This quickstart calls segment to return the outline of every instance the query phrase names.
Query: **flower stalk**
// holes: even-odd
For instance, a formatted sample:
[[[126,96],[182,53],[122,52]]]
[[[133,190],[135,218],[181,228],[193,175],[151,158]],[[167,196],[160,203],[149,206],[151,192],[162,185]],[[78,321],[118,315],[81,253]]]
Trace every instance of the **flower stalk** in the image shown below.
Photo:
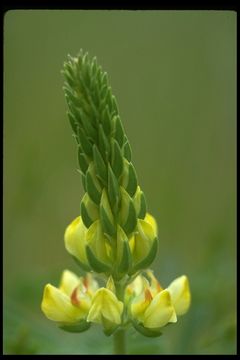
[[[125,330],[121,329],[114,334],[114,354],[126,354],[125,334]]]

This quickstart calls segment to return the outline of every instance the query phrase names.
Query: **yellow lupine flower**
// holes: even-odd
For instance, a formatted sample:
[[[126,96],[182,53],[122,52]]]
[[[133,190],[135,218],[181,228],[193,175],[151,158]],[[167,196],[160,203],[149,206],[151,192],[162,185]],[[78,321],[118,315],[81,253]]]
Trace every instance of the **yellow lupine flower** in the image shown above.
[[[106,288],[99,288],[96,292],[92,300],[92,304],[86,321],[104,324],[104,320],[106,320],[113,324],[119,325],[121,322],[121,317],[123,310],[123,303],[117,299],[116,295],[110,290]]]
[[[65,270],[62,275],[60,284],[58,288],[50,284],[47,284],[44,289],[43,300],[42,298],[41,308],[45,316],[51,320],[56,321],[62,324],[68,324],[75,323],[86,318],[91,305],[91,300],[95,291],[98,287],[96,281],[92,279],[91,275],[89,274],[84,278],[78,278],[75,274],[68,270]]]
[[[110,262],[114,260],[110,258],[111,254],[111,251],[106,237],[103,231],[100,220],[96,220],[87,230],[86,235],[86,244],[90,246],[93,251],[95,256],[101,261],[106,264],[110,264],[112,263]]]
[[[133,318],[134,319],[140,322],[147,328],[159,328],[165,326],[169,322],[176,322],[176,316],[174,308],[172,304],[170,294],[168,290],[162,290],[156,293],[155,291],[151,292],[151,288],[149,283],[145,277],[139,275],[134,281],[134,283],[130,289],[136,295],[133,299],[130,305],[130,313]]]
[[[163,290],[156,295],[155,295],[146,310],[144,314],[144,318],[143,325],[148,328],[159,328],[164,326],[169,322],[176,322],[177,320],[175,310],[171,301],[171,299],[170,294],[168,290]]]
[[[86,254],[86,233],[88,229],[85,226],[80,215],[78,217],[74,219],[66,229],[64,236],[64,238],[65,246],[68,252],[75,257],[81,262],[86,265],[88,265],[88,262]]]
[[[157,225],[156,221],[154,217],[148,213],[147,213],[144,219],[139,219],[138,218],[136,231],[133,236],[129,239],[129,243],[133,258],[133,260],[135,264],[140,262],[146,258],[146,257],[149,253],[152,247],[153,243],[153,242],[157,237]]]
[[[151,271],[146,271],[147,275],[150,280],[150,283],[144,276],[140,275],[126,288],[125,301],[130,301],[129,310],[132,317],[143,324],[147,328],[159,328],[166,325],[169,322],[177,322],[177,318],[176,315],[181,315],[187,312],[190,305],[191,298],[188,279],[185,275],[175,279],[164,291]]]

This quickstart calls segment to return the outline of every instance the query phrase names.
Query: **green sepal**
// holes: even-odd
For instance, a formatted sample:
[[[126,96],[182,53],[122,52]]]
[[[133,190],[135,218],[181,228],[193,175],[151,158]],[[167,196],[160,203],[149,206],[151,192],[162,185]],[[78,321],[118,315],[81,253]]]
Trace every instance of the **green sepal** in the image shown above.
[[[134,320],[132,320],[132,324],[133,326],[138,332],[147,337],[158,337],[162,335],[161,328],[152,329],[144,327],[141,323],[139,323]]]
[[[89,271],[91,270],[90,266],[89,266],[86,264],[85,264],[82,262],[77,258],[73,255],[70,254],[70,255],[81,269],[88,272]]]
[[[96,80],[95,80],[97,84],[99,90],[101,90],[102,85],[101,83],[101,79],[102,73],[103,71],[101,66],[99,64],[97,67]]]
[[[97,136],[96,131],[92,125],[89,118],[88,118],[82,110],[79,110],[79,111],[81,122],[86,134],[95,142],[97,141]]]
[[[132,261],[131,252],[129,247],[129,243],[128,238],[122,228],[118,225],[117,232],[117,274],[123,274],[127,273],[131,265],[131,259]]]
[[[116,140],[118,143],[120,147],[122,147],[124,139],[124,132],[123,128],[119,115],[115,116],[114,115],[113,122],[113,127],[114,129],[113,136]]]
[[[125,134],[125,142],[123,148],[123,153],[125,158],[130,162],[131,160],[132,154],[130,145],[126,136]]]
[[[100,96],[101,99],[104,99],[106,95],[108,86],[103,84],[102,83],[102,78],[100,75],[100,81],[101,85]]]
[[[94,103],[96,106],[97,107],[99,106],[100,100],[100,95],[99,90],[97,84],[94,85],[96,86],[94,86],[91,94],[93,98]]]
[[[103,189],[100,204],[100,219],[101,223],[104,233],[105,233],[111,237],[114,237],[116,233],[116,229],[112,212],[108,199],[107,193],[105,189]]]
[[[122,185],[131,197],[133,197],[136,192],[137,188],[138,185],[136,172],[131,162],[130,164],[125,158],[124,163],[124,167],[122,177]]]
[[[153,242],[148,254],[147,253],[146,257],[135,265],[133,267],[129,273],[130,275],[133,274],[139,270],[142,270],[148,268],[155,258],[157,254],[158,246],[158,241],[157,236],[153,241]]]
[[[67,103],[71,102],[72,104],[76,106],[78,102],[78,99],[74,96],[72,88],[67,87],[69,86],[64,86],[63,88],[67,102]]]
[[[78,160],[79,166],[81,171],[85,174],[88,168],[89,164],[87,157],[82,151],[82,150],[79,146],[78,149]]]
[[[119,325],[114,324],[107,319],[102,316],[103,331],[106,336],[111,336],[117,329],[118,327],[119,329]]]
[[[109,337],[110,336],[116,331],[117,327],[111,327],[113,328],[105,329],[103,327],[103,331],[105,335]]]
[[[135,193],[137,188],[138,183],[137,178],[136,172],[134,167],[132,163],[129,163],[128,176],[128,183],[126,189],[126,190],[132,198],[132,195],[133,197]]]
[[[81,176],[83,188],[85,192],[87,191],[86,186],[86,176],[82,173],[81,172]]]
[[[97,69],[97,60],[95,55],[92,60],[90,68],[91,76],[94,77],[96,73]]]
[[[69,110],[75,120],[75,121],[79,126],[81,125],[81,121],[78,109],[78,106],[73,104],[65,93],[66,100],[68,105]]]
[[[67,110],[67,116],[68,114],[69,121],[71,125],[73,131],[76,135],[78,132],[78,126],[79,126],[74,117],[69,110],[68,112]]]
[[[92,145],[90,141],[88,139],[86,135],[80,127],[78,127],[78,134],[79,141],[81,145],[81,147],[85,154],[91,157],[92,157]]]
[[[82,62],[81,61],[81,65],[83,68],[85,64],[89,62],[89,55],[87,51],[85,54],[81,56]],[[81,48],[80,52],[82,50]]]
[[[119,178],[122,173],[123,169],[123,156],[121,150],[117,141],[113,139],[112,144],[112,155],[111,164],[113,171],[117,178]]]
[[[108,76],[106,72],[103,72],[101,80],[102,84],[102,85],[106,85],[108,88]]]
[[[81,69],[83,77],[84,86],[89,88],[90,87],[92,78],[91,77],[91,73],[90,62],[89,62],[85,64],[84,69]],[[78,75],[81,79],[81,73],[78,73]],[[81,64],[80,65],[81,67]]]
[[[110,221],[104,208],[100,206],[100,218],[104,233],[105,233],[111,237],[115,236],[116,232],[115,228]]]
[[[81,72],[84,78],[85,77],[86,79],[86,74],[89,70],[89,65],[90,67],[89,61],[90,63],[89,59],[89,55],[87,51],[83,56],[80,57],[80,59],[82,59],[80,67],[81,67]]]
[[[108,183],[107,182],[107,170],[106,165],[96,145],[94,143],[93,148],[93,156],[96,172],[96,174],[103,183],[104,184]]]
[[[110,266],[104,263],[97,258],[94,254],[89,245],[87,245],[86,248],[86,253],[88,261],[93,271],[98,272],[96,273],[101,273],[105,272],[106,273],[110,272],[111,269]]]
[[[107,162],[109,158],[110,146],[109,142],[104,132],[103,127],[100,123],[99,128],[98,136],[99,140],[99,149],[103,157]]]
[[[119,111],[118,112],[118,107],[117,103],[116,98],[113,94],[112,97],[112,102],[113,110],[117,115]]]
[[[147,210],[147,208],[145,196],[143,192],[141,192],[140,206],[140,210],[138,216],[138,218],[143,219],[145,218]]]
[[[81,212],[81,216],[84,224],[87,228],[89,228],[93,222],[93,221],[90,217],[88,213],[85,205],[82,200],[80,207]]]
[[[113,210],[113,213],[116,214],[118,209],[119,201],[119,185],[116,177],[113,172],[110,164],[108,164],[108,194],[110,203]]]
[[[60,72],[64,75],[66,82],[64,82],[65,85],[69,85],[70,87],[74,87],[75,85],[75,81],[73,76],[72,78],[72,76],[68,70],[69,69],[63,68],[65,69]],[[65,64],[66,64],[65,62],[64,66],[65,68]]]
[[[147,207],[144,193],[141,190],[139,186],[138,186],[136,190],[136,192],[133,198],[133,201],[135,208],[137,216],[137,218],[142,219],[144,219],[146,215],[147,209]]]
[[[108,86],[107,93],[105,98],[105,102],[109,107],[110,112],[111,114],[113,109],[112,98],[112,91],[110,86]]]
[[[127,220],[126,221],[122,226],[125,232],[128,234],[132,233],[135,230],[137,222],[136,212],[133,204],[132,199],[129,203],[129,207]]]
[[[59,328],[65,331],[73,333],[78,333],[83,332],[89,329],[91,325],[91,323],[86,321],[87,320],[83,320],[75,324],[68,324],[70,325],[63,324],[59,325]]]
[[[123,187],[121,187],[121,201],[119,215],[120,224],[127,235],[128,235],[134,231],[136,227],[137,223],[137,219],[136,212],[132,199]]]
[[[109,136],[109,135],[111,131],[111,118],[108,105],[106,106],[104,102],[103,106],[104,105],[103,109],[104,109],[102,113],[102,124],[104,131],[107,136]]]
[[[86,188],[89,195],[89,196],[95,204],[99,205],[101,198],[101,187],[96,177],[96,175],[93,169],[93,163],[91,163],[86,174]]]
[[[80,208],[81,214],[82,219],[84,224],[87,228],[89,228],[91,224],[99,218],[99,211],[98,207],[90,198],[87,192],[85,194],[81,202]]]
[[[72,63],[66,62],[65,61],[63,65],[63,69],[62,73],[65,75],[66,74],[68,79],[69,76],[74,83],[74,80],[76,77],[75,71],[73,70],[75,70],[71,64]]]

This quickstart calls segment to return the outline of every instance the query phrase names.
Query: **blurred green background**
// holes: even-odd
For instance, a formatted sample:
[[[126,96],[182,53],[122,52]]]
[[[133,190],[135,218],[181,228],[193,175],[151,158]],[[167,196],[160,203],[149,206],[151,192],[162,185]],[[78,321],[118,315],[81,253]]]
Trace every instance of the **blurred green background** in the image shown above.
[[[69,334],[60,330],[41,313],[40,306],[44,284],[49,282],[57,286],[63,268],[67,268],[80,274],[79,270],[64,248],[63,235],[66,227],[78,213],[83,190],[77,168],[76,146],[66,114],[66,105],[62,89],[63,81],[60,71],[68,53],[75,56],[81,47],[97,57],[98,61],[108,73],[113,90],[117,98],[121,117],[132,147],[134,164],[137,171],[140,184],[146,195],[150,212],[156,217],[159,227],[160,249],[153,267],[162,285],[167,286],[170,281],[181,274],[187,274],[190,280],[192,295],[192,308],[177,324],[166,328],[164,336],[156,339],[145,338],[131,329],[127,335],[129,353],[175,354],[236,354],[236,92],[236,13],[228,11],[55,11],[7,11],[4,21],[4,276],[4,354],[106,354],[112,352],[112,339],[105,337],[97,326],[82,334]]]

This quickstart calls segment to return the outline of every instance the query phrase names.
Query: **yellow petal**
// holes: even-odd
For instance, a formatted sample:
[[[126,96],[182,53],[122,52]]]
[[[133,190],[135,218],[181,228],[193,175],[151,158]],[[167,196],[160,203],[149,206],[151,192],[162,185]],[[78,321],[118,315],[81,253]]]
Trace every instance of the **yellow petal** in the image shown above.
[[[116,292],[116,290],[114,282],[112,276],[110,275],[106,284],[106,288],[108,289],[115,294]]]
[[[133,293],[137,296],[143,292],[144,286],[144,277],[140,275],[139,275],[128,285],[127,290],[131,291],[129,292],[135,292]]]
[[[170,319],[169,320],[170,323],[176,323],[177,321],[177,315],[175,311],[174,311]]]
[[[115,324],[121,324],[121,316],[123,309],[123,303],[117,299],[117,297],[109,290],[105,288],[98,289],[93,298],[92,303],[87,319],[87,321],[92,322],[101,323],[103,322],[102,317],[106,319]]]
[[[135,252],[134,251],[135,243],[135,238],[134,233],[129,239],[129,245],[131,253]]]
[[[165,326],[169,321],[173,319],[173,315],[175,311],[171,301],[170,293],[166,290],[162,290],[164,291],[159,292],[153,299],[148,307],[145,312],[144,317],[143,325],[146,327],[151,328],[159,328]]]
[[[100,261],[104,263],[109,264],[110,262],[108,255],[106,244],[107,244],[107,239],[103,232],[100,220],[96,220],[87,230],[86,235],[86,243],[90,246],[94,253]]]
[[[160,284],[154,275],[152,270],[147,270],[146,272],[148,277],[150,278],[151,285],[150,287],[152,295],[154,296],[159,292],[163,290]]]
[[[72,222],[67,228],[65,232],[64,238],[65,246],[68,252],[75,257],[85,264],[88,264],[85,248],[86,242],[86,233],[87,229],[84,225],[80,216],[73,220]]]
[[[186,313],[189,308],[191,301],[191,297],[188,278],[184,275],[180,277],[179,277],[172,282],[168,287],[167,289],[170,293],[173,305],[175,309],[177,315],[182,315]]]
[[[133,257],[136,263],[137,263],[144,259],[148,255],[153,243],[153,241],[156,237],[155,228],[148,222],[144,220],[138,219],[137,224],[137,231],[135,235],[135,244],[133,253]]]
[[[42,298],[41,308],[48,319],[55,321],[65,323],[73,323],[83,318],[85,314],[84,314],[82,310],[72,305],[70,299],[67,295],[57,288],[51,285],[52,284],[47,284],[44,289],[43,300]]]
[[[136,319],[141,322],[143,322],[145,312],[151,301],[151,299],[150,297],[146,299],[145,294],[143,293],[141,294],[133,300],[130,307],[131,315],[134,319]]]
[[[99,287],[98,282],[94,279],[93,275],[89,272],[88,272],[85,277],[84,280],[84,285],[85,285],[87,289],[87,293],[91,296],[96,292]]]
[[[74,289],[78,286],[80,281],[79,277],[72,272],[68,270],[64,270],[62,276],[60,283],[59,290],[65,293],[66,295],[71,296],[72,293]]]
[[[158,230],[157,223],[154,217],[148,213],[147,213],[144,219],[144,221],[145,221],[151,225],[155,234],[155,236],[156,238],[158,234]]]

